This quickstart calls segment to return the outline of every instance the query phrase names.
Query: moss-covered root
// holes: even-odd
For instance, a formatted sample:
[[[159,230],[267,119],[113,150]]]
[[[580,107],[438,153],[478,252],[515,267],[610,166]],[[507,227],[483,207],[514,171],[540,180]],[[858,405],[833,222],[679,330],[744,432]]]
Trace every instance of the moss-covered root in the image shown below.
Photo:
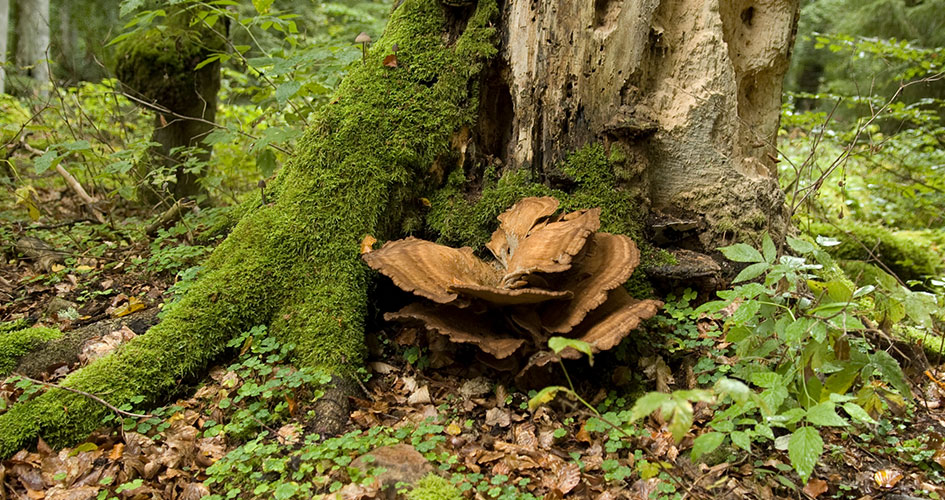
[[[281,171],[272,194],[273,204],[247,211],[230,235],[206,262],[202,275],[183,299],[171,307],[160,324],[114,353],[68,376],[64,385],[99,395],[119,406],[142,394],[150,404],[175,388],[182,378],[199,374],[233,335],[256,324],[271,324],[273,333],[297,346],[302,364],[323,366],[338,372],[358,361],[362,349],[368,275],[359,258],[359,240],[367,233],[383,238],[396,232],[408,202],[416,202],[425,186],[425,176],[435,159],[449,150],[449,137],[459,127],[471,124],[476,114],[478,74],[486,58],[494,56],[494,29],[488,26],[497,9],[494,0],[481,0],[461,36],[449,46],[445,45],[446,12],[437,0],[408,0],[396,9],[385,34],[373,48],[366,62],[347,76],[332,104],[326,106],[303,139],[296,157]],[[8,456],[40,436],[55,446],[77,442],[97,427],[108,410],[86,398],[60,390],[52,390],[30,401],[20,402],[0,417],[0,456]],[[386,67],[381,63],[394,43],[399,44],[397,69]]]
[[[45,342],[62,337],[62,332],[56,329],[41,327],[33,327],[4,331],[0,330],[0,379],[8,375],[17,365],[20,358]]]

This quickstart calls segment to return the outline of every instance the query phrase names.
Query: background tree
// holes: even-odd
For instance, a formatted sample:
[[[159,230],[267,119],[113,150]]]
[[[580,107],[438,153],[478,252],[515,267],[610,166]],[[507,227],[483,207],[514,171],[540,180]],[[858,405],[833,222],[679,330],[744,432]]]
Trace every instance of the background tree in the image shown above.
[[[199,182],[201,169],[210,157],[212,149],[203,147],[202,142],[213,128],[217,109],[217,96],[220,86],[220,61],[203,62],[213,54],[225,49],[227,28],[224,20],[214,24],[194,19],[194,3],[171,8],[164,24],[134,33],[118,46],[117,76],[136,103],[155,114],[152,141],[158,145],[150,149],[148,158],[142,160],[138,168],[142,180],[138,190],[139,199],[152,205],[166,196],[176,199],[195,196],[202,192]]]
[[[124,404],[142,395],[152,405],[183,378],[200,373],[232,336],[261,323],[283,341],[297,345],[298,363],[348,375],[361,358],[370,276],[359,258],[361,240],[367,233],[386,240],[409,231],[453,232],[452,237],[476,244],[482,224],[526,193],[555,193],[569,205],[601,204],[614,218],[606,224],[639,238],[648,212],[668,211],[692,219],[691,229],[673,243],[708,250],[738,234],[745,237],[766,229],[780,235],[786,228],[770,152],[777,126],[781,79],[786,69],[798,4],[777,0],[761,4],[690,1],[599,1],[589,6],[547,1],[509,1],[499,13],[495,1],[482,0],[474,5],[444,5],[434,0],[407,0],[395,8],[387,30],[312,121],[293,159],[266,189],[265,204],[258,194],[241,206],[239,222],[210,258],[185,297],[168,308],[161,323],[117,352],[70,375],[63,384]],[[106,409],[82,396],[52,389],[37,398],[17,404],[0,417],[0,453],[9,454],[39,434],[56,445],[76,440],[97,426]],[[337,393],[323,402],[343,406],[348,399]],[[425,227],[425,199],[434,201]],[[591,26],[592,37],[574,36]],[[466,193],[480,200],[469,206]],[[474,224],[461,228],[463,215]]]
[[[7,46],[9,19],[9,0],[0,0],[0,94],[4,93],[5,89],[6,70],[5,66],[7,61]]]
[[[34,86],[43,94],[47,92],[46,87],[50,81],[49,66],[47,62],[50,39],[49,10],[49,0],[22,0],[17,3],[18,19],[16,24],[17,32],[17,52],[16,57],[17,65],[26,69],[26,73],[32,80]]]

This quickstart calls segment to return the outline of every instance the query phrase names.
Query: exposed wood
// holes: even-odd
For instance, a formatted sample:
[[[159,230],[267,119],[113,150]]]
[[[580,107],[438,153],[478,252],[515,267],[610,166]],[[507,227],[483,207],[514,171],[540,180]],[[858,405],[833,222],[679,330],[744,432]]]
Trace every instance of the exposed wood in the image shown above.
[[[732,236],[731,229],[757,231],[769,226],[776,236],[784,230],[783,196],[776,181],[774,140],[778,129],[782,78],[787,69],[799,7],[797,0],[640,0],[596,0],[592,2],[561,2],[554,0],[510,0],[506,5],[502,22],[503,52],[484,83],[481,123],[480,146],[486,155],[501,159],[506,168],[530,168],[551,185],[569,182],[556,167],[571,152],[589,143],[604,141],[612,152],[616,147],[626,159],[617,177],[624,180],[622,188],[638,190],[642,200],[655,209],[686,218],[706,220],[699,237],[702,248],[714,247]]]

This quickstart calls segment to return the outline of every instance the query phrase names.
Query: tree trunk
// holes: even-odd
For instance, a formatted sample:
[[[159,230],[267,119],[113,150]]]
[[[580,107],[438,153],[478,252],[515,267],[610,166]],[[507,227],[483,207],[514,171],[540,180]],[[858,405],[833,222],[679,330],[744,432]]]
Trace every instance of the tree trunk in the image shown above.
[[[620,152],[619,188],[639,192],[639,201],[654,211],[700,222],[696,237],[685,245],[708,251],[735,237],[766,230],[780,236],[787,222],[777,181],[775,138],[778,130],[783,75],[787,70],[799,8],[797,0],[669,0],[560,2],[553,0],[508,0],[500,26],[504,45],[483,100],[485,115],[479,130],[499,130],[501,138],[487,141],[486,150],[510,168],[527,167],[552,186],[572,182],[559,168],[570,153],[588,144],[602,142],[609,153]]]
[[[571,206],[607,205],[602,223],[628,233],[644,219],[647,207],[705,219],[695,241],[706,248],[738,231],[784,230],[780,197],[769,157],[777,126],[779,81],[786,62],[797,5],[773,3],[722,9],[714,2],[597,0],[593,6],[546,0],[510,0],[500,11],[493,0],[463,7],[443,6],[436,0],[407,0],[395,8],[384,36],[372,46],[366,61],[351,72],[301,140],[297,155],[266,189],[267,205],[257,195],[241,207],[242,217],[228,238],[215,250],[185,297],[167,309],[163,321],[110,356],[69,375],[64,384],[122,404],[141,394],[152,404],[184,378],[200,374],[234,334],[263,323],[278,337],[297,346],[297,363],[349,375],[362,357],[369,273],[359,257],[359,243],[367,233],[385,240],[423,227],[422,219],[445,240],[481,241],[495,215],[525,194],[553,192]],[[81,396],[52,389],[34,400],[18,403],[0,418],[0,455],[9,455],[39,435],[54,446],[76,441],[95,428],[106,410]],[[397,43],[396,68],[382,64]],[[496,169],[507,173],[497,184],[489,178]],[[531,171],[538,183],[516,183]],[[468,194],[479,195],[479,201],[470,205]]]
[[[159,145],[149,149],[149,157],[139,162],[138,171],[141,183],[138,190],[138,199],[151,205],[166,198],[178,199],[196,196],[204,191],[198,182],[200,170],[210,158],[211,149],[202,147],[201,142],[214,127],[218,92],[220,85],[220,63],[215,61],[195,70],[197,65],[213,54],[225,49],[225,28],[221,31],[199,24],[191,27],[191,15],[185,8],[170,12],[164,29],[150,29],[131,37],[119,46],[118,51],[121,55],[116,67],[116,74],[128,93],[147,109],[155,113],[155,128],[151,139]],[[172,180],[161,186],[154,184],[154,177],[159,171],[170,172]],[[185,148],[198,148],[196,152]]]
[[[9,0],[0,0],[0,94],[5,93],[5,67],[7,60],[7,46],[9,19]]]
[[[20,0],[18,4],[17,41],[17,66],[30,68],[26,72],[32,79],[41,96],[46,95],[49,90],[45,88],[50,81],[50,77],[46,60],[50,41],[49,12],[49,0]]]

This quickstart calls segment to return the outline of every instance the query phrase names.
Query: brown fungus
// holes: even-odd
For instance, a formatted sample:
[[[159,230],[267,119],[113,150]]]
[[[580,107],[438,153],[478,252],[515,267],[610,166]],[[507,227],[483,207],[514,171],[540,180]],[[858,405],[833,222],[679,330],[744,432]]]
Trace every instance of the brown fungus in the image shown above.
[[[654,316],[662,304],[657,300],[635,300],[622,287],[640,261],[640,252],[630,237],[596,232],[600,226],[600,208],[587,209],[555,216],[559,203],[553,197],[522,199],[499,217],[500,224],[487,246],[498,261],[490,264],[479,260],[469,248],[456,249],[413,238],[389,242],[380,249],[362,256],[369,266],[392,279],[398,287],[429,300],[412,304],[395,313],[386,313],[385,319],[420,324],[456,343],[470,343],[500,361],[519,351],[526,356],[543,350],[550,336],[561,335],[589,342],[596,353],[614,347],[644,320]],[[579,353],[565,350],[561,357],[577,357]]]

